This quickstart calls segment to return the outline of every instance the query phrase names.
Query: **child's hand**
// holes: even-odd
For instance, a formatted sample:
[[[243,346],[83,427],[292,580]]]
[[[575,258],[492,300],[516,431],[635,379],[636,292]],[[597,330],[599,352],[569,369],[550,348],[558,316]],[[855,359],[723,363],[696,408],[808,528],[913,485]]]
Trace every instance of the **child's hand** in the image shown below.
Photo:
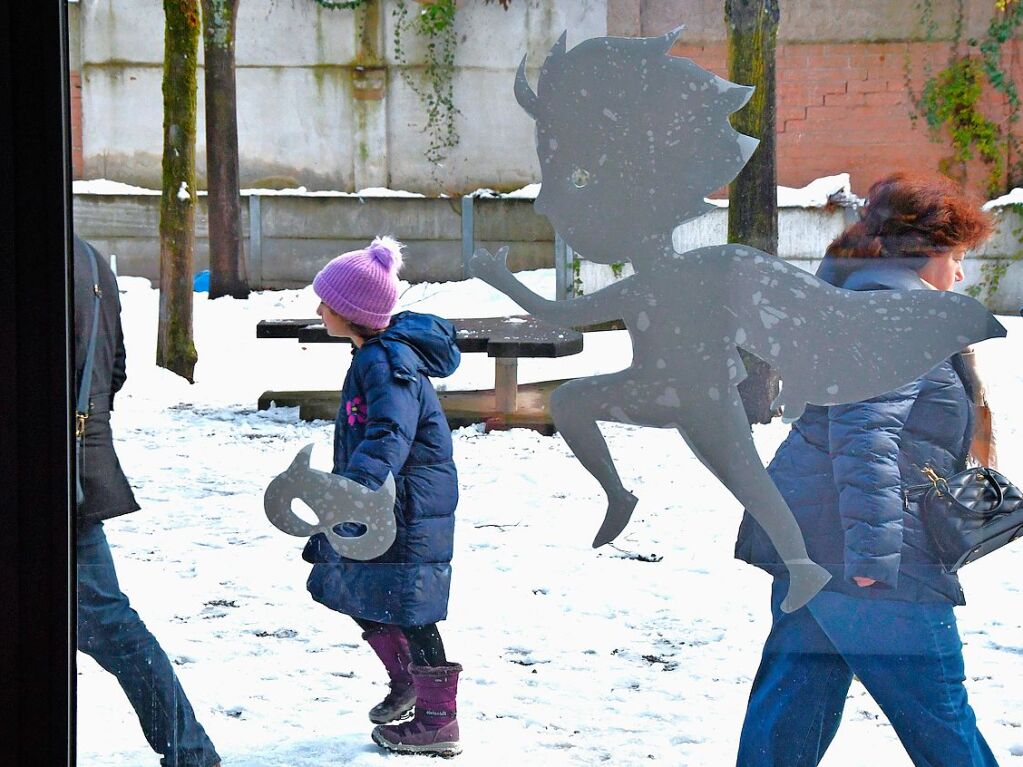
[[[509,272],[506,261],[509,248],[503,245],[495,255],[483,248],[477,248],[469,260],[467,266],[468,271],[471,276],[478,278],[495,287],[499,287],[506,283]]]

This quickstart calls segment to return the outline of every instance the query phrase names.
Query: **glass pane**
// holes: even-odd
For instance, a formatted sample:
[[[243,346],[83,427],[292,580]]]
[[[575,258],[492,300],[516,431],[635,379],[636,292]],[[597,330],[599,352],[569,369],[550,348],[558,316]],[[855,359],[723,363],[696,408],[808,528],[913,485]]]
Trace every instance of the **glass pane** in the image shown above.
[[[820,763],[994,763],[1022,753],[1023,676],[1019,541],[992,552],[965,570],[969,607],[924,508],[961,513],[944,502],[988,416],[998,432],[998,471],[1023,479],[1017,427],[1020,273],[1015,196],[1001,200],[987,219],[935,175],[939,153],[913,125],[902,63],[948,47],[920,40],[913,17],[870,10],[898,42],[864,42],[830,20],[847,9],[820,3],[813,30],[790,8],[777,50],[777,141],[755,140],[731,124],[753,93],[729,74],[722,11],[621,3],[391,1],[185,2],[205,23],[165,41],[165,10],[155,0],[69,1],[76,250],[76,384],[87,378],[77,544],[79,629],[78,764],[183,764],[268,765],[377,764],[388,750],[459,756],[465,764],[503,764],[512,752],[541,765],[784,763],[828,750]],[[774,145],[780,183],[776,253],[728,241],[727,185]],[[1016,490],[971,471],[960,499],[1011,522]],[[908,151],[928,175],[870,186],[904,163]],[[83,376],[95,323],[94,374]],[[237,115],[237,160],[231,150],[230,116]],[[165,106],[166,82],[184,98]],[[194,68],[194,131],[187,112]],[[909,71],[918,94],[926,75]]]

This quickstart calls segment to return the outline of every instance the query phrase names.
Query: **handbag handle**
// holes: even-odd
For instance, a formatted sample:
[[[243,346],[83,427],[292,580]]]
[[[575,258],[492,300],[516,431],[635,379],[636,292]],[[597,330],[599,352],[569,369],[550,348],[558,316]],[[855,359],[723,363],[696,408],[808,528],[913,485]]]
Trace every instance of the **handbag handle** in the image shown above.
[[[977,477],[985,479],[994,488],[996,499],[990,510],[986,511],[978,511],[963,504],[951,493],[946,480],[940,479],[940,485],[944,487],[949,501],[961,515],[981,519],[986,519],[999,514],[999,510],[1004,501],[1004,494],[1000,485],[986,466],[973,470]],[[934,492],[940,495],[942,494],[939,483],[934,482]]]

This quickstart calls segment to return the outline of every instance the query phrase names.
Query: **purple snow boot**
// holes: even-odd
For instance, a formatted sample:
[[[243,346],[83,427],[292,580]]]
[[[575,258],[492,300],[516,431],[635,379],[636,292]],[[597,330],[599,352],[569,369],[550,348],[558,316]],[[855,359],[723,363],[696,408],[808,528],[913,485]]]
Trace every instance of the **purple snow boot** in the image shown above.
[[[377,726],[372,733],[373,740],[379,745],[390,750],[403,753],[436,755],[450,758],[461,752],[459,741],[459,729],[456,717],[456,700],[458,676],[462,669],[461,664],[448,663],[437,667],[411,665],[411,669],[417,697],[414,720],[405,723]]]
[[[383,630],[366,632],[362,635],[384,665],[389,677],[390,689],[384,700],[372,708],[369,713],[370,721],[376,724],[407,720],[411,717],[416,701],[416,694],[412,677],[408,670],[411,662],[410,652],[406,637],[398,626],[387,625]]]

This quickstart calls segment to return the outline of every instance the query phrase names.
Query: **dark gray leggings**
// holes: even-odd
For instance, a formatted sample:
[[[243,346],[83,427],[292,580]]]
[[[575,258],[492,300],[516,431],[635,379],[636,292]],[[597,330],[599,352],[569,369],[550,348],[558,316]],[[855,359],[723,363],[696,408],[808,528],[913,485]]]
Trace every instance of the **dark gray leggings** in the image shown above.
[[[446,663],[446,656],[442,640],[436,622],[421,626],[398,626],[408,641],[412,662],[417,665],[426,666],[438,666]],[[388,625],[358,618],[353,618],[358,625],[366,632],[384,630]]]

